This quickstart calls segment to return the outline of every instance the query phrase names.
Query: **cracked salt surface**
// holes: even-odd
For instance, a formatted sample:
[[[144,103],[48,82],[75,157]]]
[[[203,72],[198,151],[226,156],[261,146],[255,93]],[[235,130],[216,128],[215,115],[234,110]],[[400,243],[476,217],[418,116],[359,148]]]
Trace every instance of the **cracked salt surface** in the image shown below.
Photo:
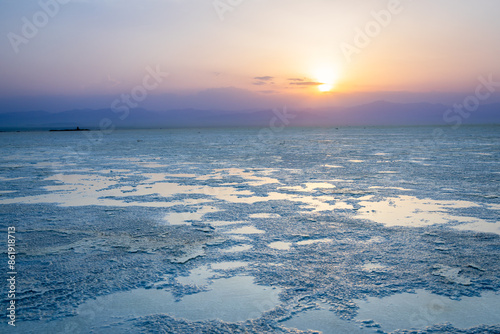
[[[26,137],[23,146],[0,148],[5,163],[0,164],[2,222],[15,224],[19,243],[19,271],[24,274],[19,286],[18,330],[27,333],[152,333],[163,332],[188,333],[302,333],[291,329],[322,330],[326,333],[368,333],[398,329],[421,328],[422,333],[457,332],[460,326],[474,327],[463,332],[492,332],[500,330],[500,316],[481,317],[481,304],[497,310],[500,281],[497,180],[498,152],[497,129],[463,127],[433,146],[422,145],[431,129],[346,129],[342,131],[288,129],[276,134],[277,140],[254,144],[257,132],[250,129],[202,131],[116,131],[104,145],[93,146],[93,154],[75,155],[61,149],[79,143],[78,133],[61,136],[42,134],[14,134]],[[461,323],[467,312],[475,321]],[[142,143],[129,140],[140,133]],[[450,307],[442,310],[435,299]],[[0,331],[7,330],[6,323],[0,323]],[[490,155],[474,154],[486,149]],[[440,323],[451,322],[444,330]],[[393,170],[398,174],[378,173]],[[403,305],[409,299],[413,306]]]
[[[246,224],[249,222],[245,221],[204,221],[208,224],[215,227],[220,227],[233,225]]]
[[[258,229],[253,226],[245,226],[228,231],[224,232],[226,233],[233,234],[263,234],[266,232]]]
[[[437,265],[433,267],[437,270],[435,270],[431,273],[434,275],[439,276],[446,278],[449,282],[454,283],[465,285],[471,285],[471,279],[463,275],[461,275],[462,270],[463,269],[458,267],[456,268],[444,265]]]
[[[238,246],[234,246],[226,249],[220,250],[224,253],[231,253],[242,252],[250,250],[250,249],[254,247],[251,245],[240,245]]]
[[[373,271],[382,270],[387,267],[378,263],[367,263],[362,266],[362,269],[368,271]]]

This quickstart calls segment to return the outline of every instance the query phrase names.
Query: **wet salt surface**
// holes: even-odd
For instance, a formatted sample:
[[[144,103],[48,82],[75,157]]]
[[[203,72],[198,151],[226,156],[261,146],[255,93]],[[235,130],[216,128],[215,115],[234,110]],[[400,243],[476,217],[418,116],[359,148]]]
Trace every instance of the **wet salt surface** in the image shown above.
[[[193,221],[201,221],[204,215],[208,213],[216,212],[219,210],[210,206],[204,206],[204,207],[186,212],[172,212],[167,214],[164,218],[167,224],[174,225],[189,225]]]
[[[154,314],[168,314],[175,317],[193,321],[208,320],[220,320],[230,322],[236,322],[259,318],[263,312],[270,310],[279,303],[278,298],[280,290],[254,284],[253,278],[246,276],[236,276],[231,278],[214,280],[208,291],[186,296],[179,301],[168,291],[153,289],[137,289],[125,292],[121,292],[90,300],[79,306],[76,312],[76,316],[65,319],[46,323],[38,322],[21,324],[18,329],[26,328],[30,329],[36,326],[39,331],[48,333],[52,331],[56,332],[62,329],[71,330],[76,333],[83,332],[89,332],[94,328],[101,328],[111,323],[123,321],[127,319]]]
[[[295,191],[306,192],[311,192],[317,189],[322,189],[335,188],[335,185],[333,185],[329,183],[321,182],[323,183],[306,183],[300,186],[288,187],[281,187],[278,189],[285,190]]]
[[[176,281],[184,285],[190,285],[207,286],[211,284],[210,280],[217,276],[217,271],[221,271],[234,269],[246,267],[250,263],[239,261],[231,261],[225,262],[213,263],[194,268],[190,270],[188,276],[180,276],[176,278]],[[161,281],[152,285],[155,286],[161,285],[167,283],[168,285],[168,281]],[[166,275],[165,278],[169,278]]]
[[[492,292],[486,292],[480,297],[463,297],[459,300],[454,300],[422,290],[412,293],[396,294],[385,298],[369,297],[365,300],[354,300],[359,308],[356,317],[351,320],[342,319],[326,305],[320,304],[320,308],[301,313],[284,322],[284,326],[305,330],[310,329],[320,331],[325,334],[344,333],[374,333],[380,330],[384,332],[392,332],[398,329],[423,329],[431,325],[450,323],[454,328],[464,329],[484,325],[493,325],[498,324],[498,310],[500,306],[500,294]]]
[[[296,316],[291,319],[284,322],[283,325],[289,328],[293,328],[306,331],[307,330],[311,330],[320,331],[324,334],[351,333],[355,334],[360,333],[374,333],[373,330],[362,328],[358,322],[343,320],[336,315],[335,313],[326,309],[320,309],[318,310],[307,311]]]
[[[292,244],[293,243],[285,242],[281,242],[277,241],[279,242],[274,242],[269,244],[268,246],[271,248],[279,250],[289,250]]]
[[[278,218],[282,217],[278,214],[274,213],[255,213],[257,214],[253,214],[249,215],[249,218],[262,219],[267,219]]]
[[[480,206],[474,202],[462,201],[454,201],[442,200],[438,201],[430,199],[420,199],[416,197],[403,195],[398,197],[388,198],[381,201],[372,201],[373,196],[368,196],[361,198],[363,200],[358,204],[362,207],[358,212],[358,217],[368,219],[389,226],[404,226],[417,227],[438,224],[447,224],[454,221],[462,223],[466,223],[453,227],[459,229],[500,234],[500,221],[488,221],[474,217],[460,216],[451,213],[451,209],[475,208]]]
[[[314,240],[306,240],[297,242],[297,245],[301,245],[299,246],[306,245],[310,245],[318,243],[328,243],[334,241],[331,239],[318,239]]]
[[[475,308],[483,297],[486,305],[498,309],[498,301],[487,294],[499,290],[498,173],[491,162],[499,159],[496,129],[464,127],[464,134],[457,132],[437,147],[422,145],[429,133],[421,129],[345,129],[342,133],[323,130],[287,130],[277,135],[280,140],[254,144],[253,130],[223,131],[116,131],[105,145],[93,147],[93,154],[74,156],[61,149],[79,143],[78,134],[68,134],[61,142],[58,136],[25,134],[25,144],[16,146],[16,154],[7,146],[0,148],[3,158],[0,168],[2,191],[0,202],[4,224],[15,224],[19,243],[19,271],[24,274],[19,284],[19,328],[28,333],[86,333],[93,327],[95,332],[120,333],[175,332],[179,333],[208,332],[289,333],[291,328],[353,333],[420,327],[422,319],[404,320],[414,309],[385,306],[403,304],[403,299],[427,295],[453,303],[452,312],[422,318],[431,327],[421,333],[444,332],[437,325],[447,321],[461,329],[459,309]],[[487,332],[499,329],[499,316],[486,317],[469,324]],[[250,304],[238,305],[225,295],[224,286],[232,286],[229,292]],[[384,312],[393,312],[402,323],[384,319]],[[202,297],[202,303],[188,310],[186,302]],[[422,303],[415,299],[419,314],[429,315]],[[274,295],[270,301],[251,297]],[[312,145],[306,144],[310,138],[320,139]],[[143,140],[138,147],[136,135]],[[487,154],[474,154],[485,149]]]
[[[126,193],[131,199],[155,194],[166,198],[182,194],[201,194],[213,199],[236,203],[254,203],[272,200],[284,200],[302,203],[305,209],[317,212],[344,209],[353,209],[353,206],[332,196],[321,195],[311,196],[269,192],[266,197],[256,196],[250,191],[227,187],[188,186],[170,182],[163,182],[167,174],[143,174],[147,178],[142,185],[117,187],[117,177],[110,178],[97,175],[59,174],[46,178],[47,182],[54,180],[62,184],[45,187],[52,195],[45,195],[0,199],[0,204],[27,203],[57,203],[64,206],[99,205],[128,206],[126,205],[169,207],[185,204],[186,205],[206,203],[211,199],[186,199],[182,201],[156,201],[150,202],[125,201],[117,199]],[[421,226],[445,223],[455,221],[463,223],[454,228],[500,234],[500,222],[488,221],[479,218],[453,215],[449,213],[449,209],[472,208],[480,206],[474,202],[424,199],[403,195],[378,201],[373,199],[373,195],[359,198],[358,204],[362,207],[358,212],[357,217],[367,219],[390,226]],[[183,225],[202,220],[205,213],[216,212],[204,207],[195,211],[179,212],[170,212],[165,218],[168,224]],[[279,187],[278,190],[309,193],[316,190],[333,189],[335,185],[324,183],[306,183],[300,186],[286,187]],[[280,214],[272,213],[249,214],[249,218],[280,218]],[[334,188],[333,193],[364,193],[359,191],[346,191]],[[396,191],[406,189],[393,186]],[[381,188],[373,186],[369,188],[378,190]],[[496,209],[495,205],[490,208]]]
[[[329,196],[315,196],[297,195],[274,192],[270,192],[264,196],[254,196],[253,192],[232,187],[216,187],[183,185],[171,182],[163,182],[165,175],[153,174],[144,174],[149,178],[136,186],[119,185],[116,176],[111,178],[98,175],[60,174],[44,179],[48,181],[57,181],[57,185],[44,187],[51,195],[28,196],[0,200],[0,204],[33,203],[52,203],[67,206],[99,205],[106,206],[132,206],[169,207],[184,204],[197,204],[209,201],[201,199],[186,199],[182,201],[172,201],[167,199],[178,195],[203,196],[217,200],[221,200],[232,203],[244,203],[251,204],[273,200],[285,200],[303,203],[305,209],[317,211],[326,211],[336,209],[352,208],[352,206]],[[251,214],[250,218],[261,218],[280,217],[274,213]],[[164,200],[144,201],[142,197],[154,195],[164,198]],[[333,185],[320,184],[318,188],[334,188]],[[183,221],[183,217],[175,216],[172,221]],[[312,186],[315,190],[317,186],[310,184],[304,189]],[[128,196],[126,200],[122,199],[124,195]],[[193,219],[198,219],[195,213]]]

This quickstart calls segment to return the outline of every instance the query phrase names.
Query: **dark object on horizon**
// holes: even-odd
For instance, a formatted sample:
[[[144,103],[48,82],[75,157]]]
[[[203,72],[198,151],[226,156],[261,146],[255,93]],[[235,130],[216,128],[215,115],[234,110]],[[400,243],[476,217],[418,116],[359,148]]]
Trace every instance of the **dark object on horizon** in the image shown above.
[[[64,129],[60,130],[54,129],[48,130],[52,132],[68,131],[91,131],[88,129],[81,129],[78,127],[75,129]]]

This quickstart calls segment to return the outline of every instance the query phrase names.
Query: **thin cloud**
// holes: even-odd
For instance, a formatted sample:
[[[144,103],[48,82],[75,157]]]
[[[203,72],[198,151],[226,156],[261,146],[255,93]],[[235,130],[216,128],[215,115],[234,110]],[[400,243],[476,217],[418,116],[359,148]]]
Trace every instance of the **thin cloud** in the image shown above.
[[[254,77],[255,80],[266,81],[272,80],[275,77],[269,76],[262,76],[260,77]]]
[[[304,79],[298,78],[289,78],[286,80],[293,81],[304,81]]]
[[[253,85],[266,85],[266,82],[260,81],[256,82],[253,82]]]
[[[290,85],[307,86],[317,86],[322,85],[325,83],[317,82],[291,82]]]

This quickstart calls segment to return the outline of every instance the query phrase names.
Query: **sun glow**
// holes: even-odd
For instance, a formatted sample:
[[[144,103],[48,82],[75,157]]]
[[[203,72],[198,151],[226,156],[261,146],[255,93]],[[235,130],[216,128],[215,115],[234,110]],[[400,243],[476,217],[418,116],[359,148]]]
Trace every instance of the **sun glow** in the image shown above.
[[[338,76],[336,72],[330,67],[324,67],[318,69],[315,74],[315,77],[318,82],[323,83],[320,85],[318,85],[318,90],[321,92],[327,92],[331,91],[334,87],[337,80],[338,80]]]
[[[327,92],[332,90],[333,86],[334,85],[328,84],[322,84],[324,85],[319,85],[318,88],[321,92]]]

